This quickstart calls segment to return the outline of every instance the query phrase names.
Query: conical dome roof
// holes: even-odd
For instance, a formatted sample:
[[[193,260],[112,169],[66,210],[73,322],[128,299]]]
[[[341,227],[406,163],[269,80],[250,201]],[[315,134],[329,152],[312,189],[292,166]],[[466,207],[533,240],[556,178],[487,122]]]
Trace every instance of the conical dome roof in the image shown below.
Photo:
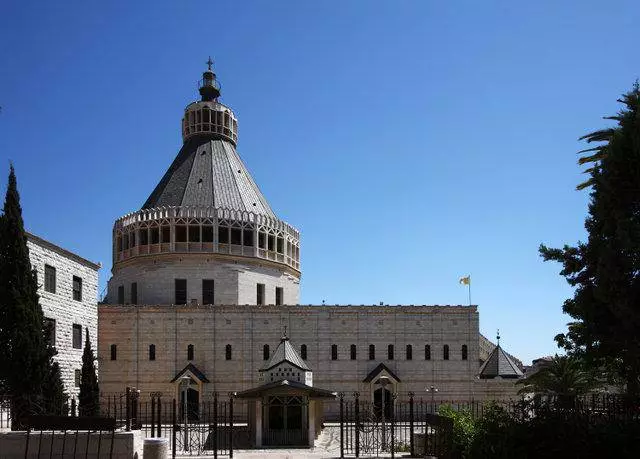
[[[196,136],[186,140],[182,148],[164,176],[144,204],[143,209],[165,206],[208,206],[256,213],[276,218],[267,201],[262,194],[232,144],[226,140]]]

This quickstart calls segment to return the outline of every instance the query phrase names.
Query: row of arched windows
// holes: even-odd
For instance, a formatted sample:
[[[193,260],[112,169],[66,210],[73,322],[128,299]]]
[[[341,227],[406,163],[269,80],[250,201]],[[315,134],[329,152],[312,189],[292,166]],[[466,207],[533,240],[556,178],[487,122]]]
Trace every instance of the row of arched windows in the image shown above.
[[[387,360],[395,360],[395,349],[393,344],[387,345]],[[405,348],[405,360],[413,360],[413,346],[409,343]],[[370,344],[368,348],[369,352],[368,356],[369,360],[376,360],[376,345]],[[442,350],[442,360],[449,360],[450,352],[449,345],[444,344]],[[331,347],[331,360],[338,360],[338,346],[334,343]],[[350,360],[357,360],[357,346],[353,343],[350,347]],[[427,344],[424,347],[424,360],[431,360],[431,346]],[[269,360],[270,356],[270,347],[266,343],[263,347],[263,360]],[[461,360],[468,360],[468,348],[466,344],[461,346]],[[306,344],[302,344],[300,348],[300,355],[303,360],[307,360],[307,354],[308,352]]]
[[[150,344],[148,348],[148,359],[153,362],[156,357],[156,348],[155,344]],[[395,360],[395,349],[393,344],[387,345],[387,360]],[[370,344],[368,350],[368,356],[369,360],[376,360],[376,345]],[[405,348],[405,360],[413,360],[413,346],[409,344]],[[194,345],[190,343],[187,347],[187,360],[190,361],[194,360]],[[450,354],[449,345],[444,344],[442,350],[442,360],[449,360]],[[307,344],[302,344],[300,348],[300,355],[303,360],[307,360],[308,353]],[[225,360],[232,360],[232,347],[230,343],[225,346]],[[331,360],[338,360],[338,346],[334,343],[331,347]],[[357,360],[357,346],[353,343],[350,347],[350,360]],[[113,343],[110,347],[110,354],[111,360],[117,360],[117,345]],[[263,360],[269,360],[270,356],[270,346],[266,343],[263,347]],[[424,360],[431,360],[431,346],[427,344],[424,347]],[[461,360],[468,360],[468,349],[467,345],[461,345]]]
[[[150,344],[148,348],[148,361],[156,361],[156,344]],[[187,360],[190,361],[194,360],[194,352],[195,348],[193,344],[189,344],[187,347]],[[110,360],[117,360],[117,344],[110,344]],[[232,347],[230,343],[225,346],[225,360],[232,360]]]

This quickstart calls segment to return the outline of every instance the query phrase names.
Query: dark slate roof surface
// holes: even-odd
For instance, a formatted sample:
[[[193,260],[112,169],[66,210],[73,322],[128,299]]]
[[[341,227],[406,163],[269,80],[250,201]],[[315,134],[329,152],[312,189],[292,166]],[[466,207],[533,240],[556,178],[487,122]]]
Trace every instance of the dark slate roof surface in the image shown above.
[[[267,371],[283,362],[287,362],[304,371],[311,371],[311,370],[291,344],[288,337],[284,336],[281,340],[280,343],[268,363],[261,368],[260,371]]]
[[[312,387],[300,382],[293,381],[287,379],[268,383],[236,394],[236,398],[250,398],[261,397],[264,393],[275,389],[284,388],[291,388],[305,391],[310,398],[336,398],[336,393],[328,390]]]
[[[199,380],[204,383],[208,383],[210,382],[203,372],[199,370],[196,366],[190,363],[186,366],[179,372],[176,375],[171,381],[172,383],[176,381],[188,371],[192,373]]]
[[[380,375],[384,369],[390,376],[396,380],[396,382],[401,382],[397,375],[389,368],[383,363],[381,363],[373,369],[366,377],[363,381],[364,383],[368,383]]]
[[[510,358],[500,345],[497,345],[481,367],[479,372],[480,378],[485,379],[498,377],[509,378],[517,378],[523,376],[523,372],[519,368]]]
[[[222,139],[203,136],[196,136],[187,140],[163,177],[142,207],[144,209],[165,206],[207,206],[252,212],[275,218],[275,215],[231,143]]]

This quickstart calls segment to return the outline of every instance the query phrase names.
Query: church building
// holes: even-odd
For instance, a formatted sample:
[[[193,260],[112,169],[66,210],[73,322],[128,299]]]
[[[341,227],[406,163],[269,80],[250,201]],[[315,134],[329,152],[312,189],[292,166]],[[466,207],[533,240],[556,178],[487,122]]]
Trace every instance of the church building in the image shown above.
[[[113,229],[113,265],[106,300],[98,306],[98,323],[100,382],[102,392],[121,392],[129,385],[146,394],[159,391],[168,396],[178,396],[183,377],[191,378],[191,400],[202,399],[214,392],[248,394],[254,388],[286,378],[294,383],[327,391],[357,392],[373,401],[380,392],[425,394],[425,388],[438,388],[437,400],[461,400],[510,397],[516,394],[513,378],[479,377],[480,363],[488,357],[482,350],[477,306],[450,305],[300,305],[301,252],[300,233],[294,226],[279,219],[258,187],[238,153],[238,120],[232,109],[220,102],[220,89],[210,61],[199,86],[200,99],[186,106],[181,124],[183,144],[174,160],[140,209],[116,219]],[[383,390],[378,383],[382,376],[390,384]],[[289,350],[290,359],[273,353]]]

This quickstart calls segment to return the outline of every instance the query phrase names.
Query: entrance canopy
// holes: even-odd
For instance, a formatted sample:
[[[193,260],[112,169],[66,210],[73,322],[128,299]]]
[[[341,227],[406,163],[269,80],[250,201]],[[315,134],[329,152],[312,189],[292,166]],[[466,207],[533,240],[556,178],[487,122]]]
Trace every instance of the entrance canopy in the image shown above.
[[[171,383],[178,381],[181,377],[186,376],[190,377],[200,384],[205,383],[209,383],[209,381],[202,371],[201,371],[193,364],[189,363],[188,365],[184,367],[181,371],[177,373],[175,377],[171,381]]]
[[[392,383],[396,384],[400,382],[400,378],[390,369],[383,363],[381,363],[371,371],[366,377],[363,381],[365,383],[369,383],[373,381],[377,381],[381,376],[385,376],[389,378]]]
[[[290,394],[304,395],[311,399],[331,399],[335,398],[337,394],[328,390],[313,387],[297,381],[290,381],[286,379],[268,383],[236,394],[236,398],[247,399],[260,399],[268,395],[285,393]]]

